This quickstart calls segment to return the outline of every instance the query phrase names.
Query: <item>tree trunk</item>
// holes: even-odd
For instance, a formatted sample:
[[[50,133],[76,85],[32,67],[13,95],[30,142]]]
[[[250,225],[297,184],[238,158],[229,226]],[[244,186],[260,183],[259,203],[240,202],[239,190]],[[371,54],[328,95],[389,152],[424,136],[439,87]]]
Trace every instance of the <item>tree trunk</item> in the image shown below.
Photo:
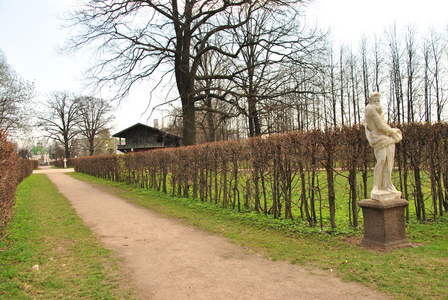
[[[333,167],[334,163],[333,158],[333,154],[331,151],[329,154],[328,152],[328,156],[326,159],[326,163],[325,167],[327,176],[328,188],[328,199],[330,214],[330,219],[331,227],[332,229],[336,228],[335,213],[336,210],[335,205],[335,193],[334,182]]]
[[[357,174],[356,170],[356,166],[352,166],[349,171],[349,175],[350,193],[350,202],[351,208],[350,206],[352,216],[353,218],[353,224],[352,222],[353,227],[357,228],[359,225],[358,219],[357,204],[357,180],[356,176]]]
[[[420,168],[418,165],[414,164],[414,168],[415,186],[415,194],[416,199],[415,200],[417,219],[421,220],[426,221],[426,214],[423,195],[422,188],[421,177]]]
[[[189,96],[182,96],[182,101],[183,123],[183,146],[195,145],[196,141],[195,118],[195,111],[194,100]]]
[[[249,117],[248,115],[249,121],[249,133],[250,137],[259,136],[261,135],[261,131],[259,119],[257,110],[256,105],[256,98],[252,96],[248,97],[248,109]]]
[[[70,147],[68,139],[68,137],[64,135],[64,143],[65,157],[66,159],[71,158],[71,154]]]
[[[93,135],[90,139],[89,137],[89,155],[92,156],[94,155],[94,137]]]
[[[306,189],[306,180],[304,168],[302,162],[299,162],[299,169],[301,181],[301,203],[304,207],[305,213],[306,218],[310,226],[314,228],[315,224],[313,219],[310,213],[308,205]]]

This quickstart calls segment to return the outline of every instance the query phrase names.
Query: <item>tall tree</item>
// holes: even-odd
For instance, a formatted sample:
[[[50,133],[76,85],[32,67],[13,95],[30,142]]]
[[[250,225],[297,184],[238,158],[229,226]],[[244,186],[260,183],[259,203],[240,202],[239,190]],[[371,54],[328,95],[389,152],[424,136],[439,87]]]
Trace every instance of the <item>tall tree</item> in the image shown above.
[[[441,36],[437,33],[435,29],[431,29],[429,36],[429,43],[430,51],[433,61],[432,66],[433,67],[429,69],[433,76],[432,82],[435,95],[436,112],[437,122],[440,122],[442,119],[442,114],[443,108],[447,100],[443,98],[442,85],[442,77],[443,61],[442,63],[443,50],[446,46],[443,41]]]
[[[340,84],[339,89],[340,104],[341,120],[341,125],[344,126],[345,124],[345,115],[344,94],[344,90],[346,86],[344,77],[345,77],[344,60],[345,47],[341,45],[340,47],[339,56],[339,80]]]
[[[415,88],[416,82],[417,54],[416,47],[416,33],[415,28],[409,26],[406,35],[406,59],[407,87],[406,91],[407,97],[407,122],[415,122],[415,110],[414,106],[416,99],[416,92]]]
[[[70,95],[66,92],[54,92],[49,97],[44,110],[39,117],[39,126],[46,132],[45,136],[50,139],[60,143],[64,146],[65,158],[70,158],[75,138],[80,132],[78,128],[80,117],[80,108],[79,103],[76,98]]]
[[[358,93],[359,87],[359,78],[362,76],[359,76],[357,68],[358,66],[358,60],[352,50],[350,50],[347,63],[348,69],[348,81],[350,85],[350,90],[348,90],[349,99],[351,95],[352,118],[349,118],[349,123],[351,126],[351,120],[353,119],[353,124],[361,123],[360,122],[361,117],[360,114],[361,109],[360,106]],[[348,106],[350,110],[350,105],[348,105]]]
[[[302,0],[282,0],[278,1],[260,0],[212,1],[187,0],[180,2],[173,0],[153,1],[149,0],[91,0],[72,15],[71,24],[77,25],[79,34],[74,36],[71,45],[74,50],[88,44],[94,45],[102,56],[102,60],[93,68],[95,79],[100,85],[112,82],[120,86],[121,95],[126,95],[134,83],[152,76],[158,76],[157,72],[173,72],[182,106],[183,124],[183,141],[185,145],[195,144],[195,102],[206,96],[196,89],[196,81],[208,79],[198,75],[198,70],[202,57],[212,51],[228,57],[236,57],[241,49],[234,44],[228,31],[246,24],[255,11],[266,9],[276,9],[282,6],[294,5]],[[213,38],[220,35],[225,43],[215,44]]]
[[[25,128],[31,112],[33,108],[29,105],[33,96],[34,86],[33,84],[23,79],[12,70],[1,51],[0,52],[0,129],[9,132],[19,129]]]
[[[330,98],[331,100],[330,105],[331,109],[329,110],[331,115],[332,123],[333,126],[336,127],[338,123],[337,120],[337,86],[335,56],[334,50],[332,47],[329,54],[330,56],[330,62],[328,67],[329,69],[329,76],[328,78],[330,82],[329,84],[330,86]]]
[[[229,80],[216,78],[214,74],[222,74],[227,69],[231,68],[231,64],[230,59],[217,53],[209,53],[202,56],[198,71],[200,76],[205,79],[197,82],[197,90],[201,92],[204,96],[197,103],[195,108],[197,112],[197,127],[201,128],[205,139],[197,138],[198,142],[213,142],[221,139],[220,135],[218,131],[228,119],[237,117],[242,111],[238,105],[238,101],[235,101],[236,97],[232,96],[229,97],[228,91],[231,90],[231,83]]]
[[[394,24],[388,32],[388,39],[390,54],[390,75],[391,83],[390,81],[391,98],[393,97],[395,101],[394,106],[390,107],[389,114],[389,118],[393,111],[393,113],[395,122],[402,123],[404,122],[404,104],[403,97],[402,72],[401,68],[402,62],[402,55],[399,40],[398,38],[396,25]]]
[[[284,119],[286,109],[293,106],[292,100],[293,94],[304,93],[313,93],[313,91],[300,89],[302,82],[316,78],[316,73],[321,72],[322,55],[326,50],[326,34],[314,29],[306,29],[300,22],[298,11],[290,9],[283,9],[279,8],[274,11],[266,10],[253,13],[249,21],[244,25],[234,30],[234,35],[241,49],[241,61],[236,61],[235,76],[232,76],[240,94],[238,96],[245,99],[244,112],[248,120],[249,136],[258,136],[262,134],[261,113],[267,114],[267,110],[280,112],[279,117]],[[296,76],[299,69],[301,74],[306,76]]]
[[[100,143],[106,141],[95,139],[104,132],[109,131],[111,123],[115,117],[112,114],[112,108],[110,104],[103,99],[83,96],[78,98],[77,101],[79,105],[79,112],[80,116],[79,125],[80,133],[88,140],[88,148],[90,156],[94,155],[96,149],[104,146]]]
[[[109,130],[104,130],[99,134],[97,134],[94,140],[94,155],[104,155],[117,153],[116,152],[115,138],[112,137]],[[82,156],[86,156],[90,155],[90,141],[84,136],[80,134],[77,140],[78,144],[77,151],[77,155]]]
[[[377,37],[376,35],[374,39],[373,52],[373,59],[374,79],[373,77],[374,83],[372,87],[373,87],[373,91],[377,91],[380,92],[380,86],[382,73],[381,72],[381,68],[383,64],[384,59],[382,58],[383,56],[381,50],[381,46],[380,42]]]
[[[432,118],[431,101],[431,85],[432,81],[430,77],[430,67],[431,63],[430,62],[431,58],[430,51],[430,47],[429,43],[426,39],[423,43],[423,49],[424,71],[423,75],[424,93],[424,121],[427,122],[431,122]]]
[[[363,86],[364,106],[367,106],[368,102],[369,93],[371,92],[370,87],[369,66],[368,55],[367,44],[367,40],[364,36],[361,40],[360,48],[361,62],[363,84]]]

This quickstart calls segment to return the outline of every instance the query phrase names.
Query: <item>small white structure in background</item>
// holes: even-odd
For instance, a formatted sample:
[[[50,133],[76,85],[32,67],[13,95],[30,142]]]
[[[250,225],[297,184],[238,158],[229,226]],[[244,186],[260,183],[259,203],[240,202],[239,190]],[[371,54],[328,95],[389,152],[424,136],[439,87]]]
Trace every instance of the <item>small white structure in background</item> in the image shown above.
[[[50,158],[49,153],[46,148],[43,147],[41,143],[38,143],[36,147],[35,147],[30,150],[31,158],[33,160],[37,160],[39,163],[39,165],[49,165],[50,163]]]

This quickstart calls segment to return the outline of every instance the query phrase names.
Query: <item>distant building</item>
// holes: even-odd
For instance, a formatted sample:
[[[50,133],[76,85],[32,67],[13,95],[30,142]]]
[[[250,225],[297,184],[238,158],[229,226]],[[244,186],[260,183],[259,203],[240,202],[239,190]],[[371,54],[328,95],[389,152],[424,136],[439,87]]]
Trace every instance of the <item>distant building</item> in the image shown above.
[[[39,165],[49,165],[50,161],[50,158],[49,153],[46,148],[42,147],[41,143],[38,143],[36,147],[35,147],[30,150],[31,158],[33,160],[37,160],[39,163]]]
[[[139,123],[138,123],[111,136],[115,137],[119,139],[116,149],[124,153],[145,151],[155,149],[174,147],[178,147],[182,145],[182,138],[178,136],[170,134],[158,129]]]

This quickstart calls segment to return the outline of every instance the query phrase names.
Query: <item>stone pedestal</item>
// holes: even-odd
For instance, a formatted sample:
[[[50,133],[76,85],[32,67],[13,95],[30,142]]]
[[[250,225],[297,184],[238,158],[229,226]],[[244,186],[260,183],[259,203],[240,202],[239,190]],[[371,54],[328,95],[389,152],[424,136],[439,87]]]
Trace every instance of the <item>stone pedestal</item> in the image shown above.
[[[401,199],[397,199],[385,201],[378,201],[370,199],[360,200],[358,204],[363,209],[364,225],[364,235],[363,244],[370,246],[375,246],[387,250],[410,246],[410,242],[406,240],[405,225],[404,208],[408,205],[408,201]]]

